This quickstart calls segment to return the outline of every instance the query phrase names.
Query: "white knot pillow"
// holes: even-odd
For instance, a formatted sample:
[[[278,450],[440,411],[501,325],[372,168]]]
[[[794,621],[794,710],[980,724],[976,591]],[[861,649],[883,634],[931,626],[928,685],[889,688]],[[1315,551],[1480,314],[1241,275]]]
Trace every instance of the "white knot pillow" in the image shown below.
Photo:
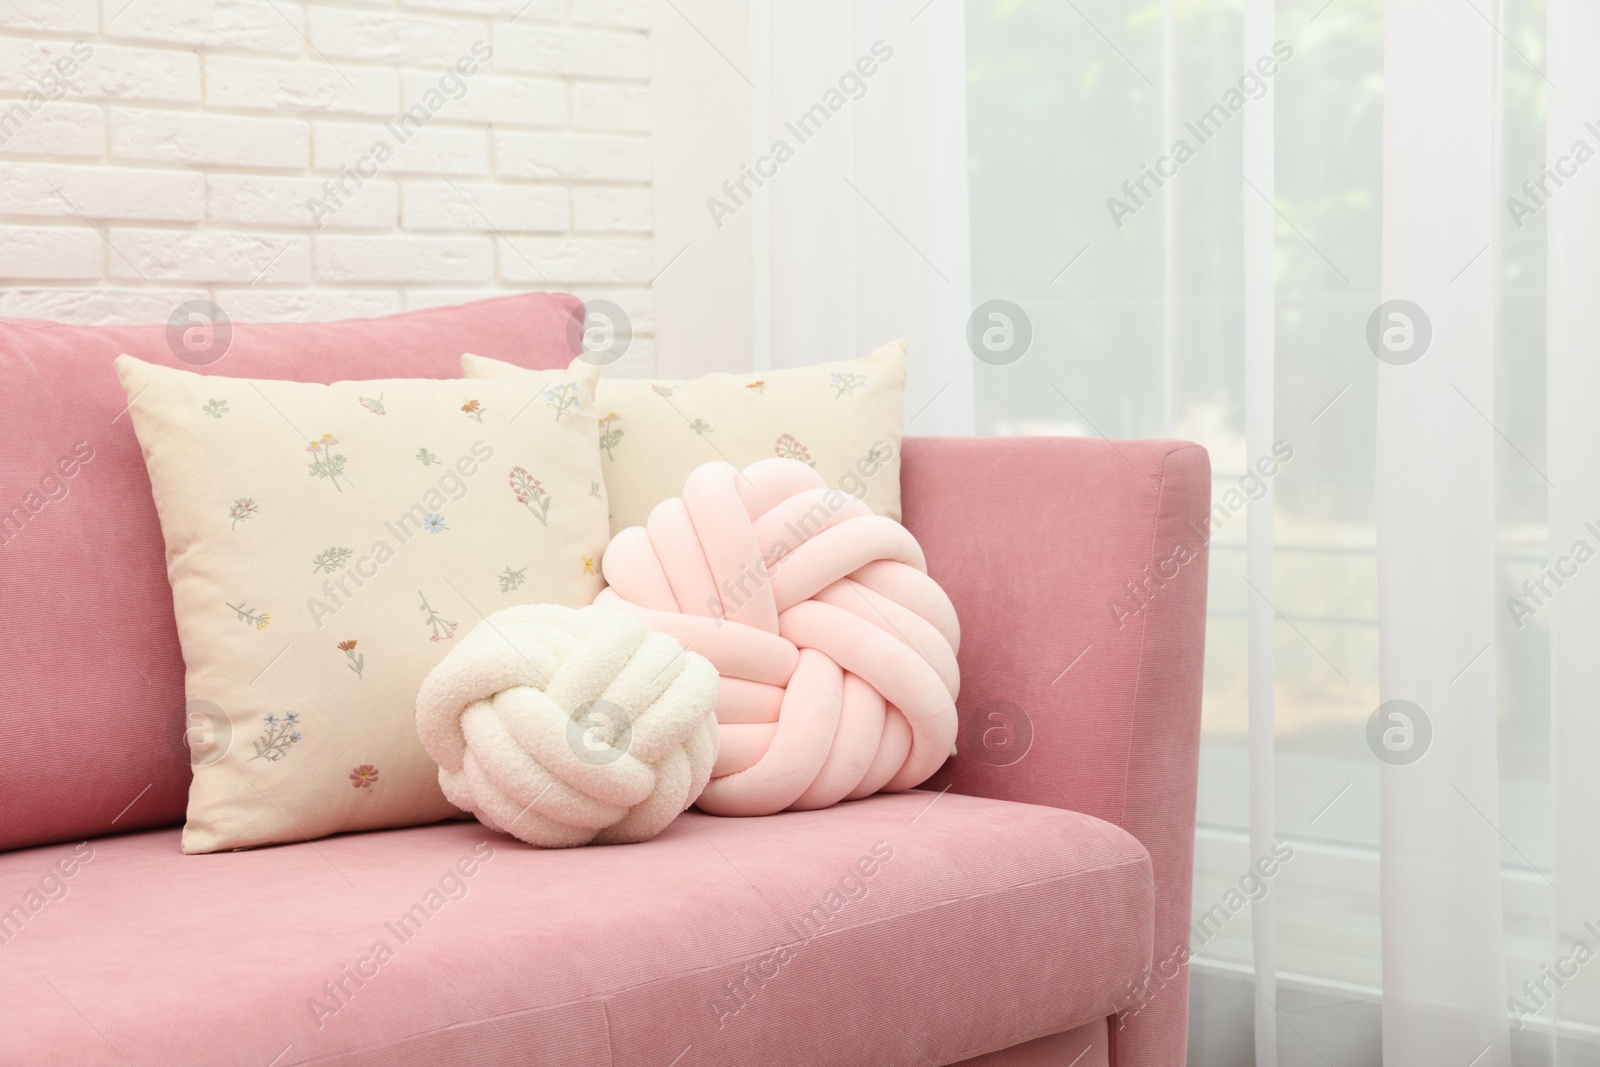
[[[476,626],[426,677],[417,700],[417,729],[424,748],[439,766],[439,780],[446,798],[491,828],[544,848],[636,842],[652,838],[695,801],[707,783],[719,749],[714,710],[720,683],[712,664],[627,612],[592,606],[578,609],[534,604],[498,611]]]

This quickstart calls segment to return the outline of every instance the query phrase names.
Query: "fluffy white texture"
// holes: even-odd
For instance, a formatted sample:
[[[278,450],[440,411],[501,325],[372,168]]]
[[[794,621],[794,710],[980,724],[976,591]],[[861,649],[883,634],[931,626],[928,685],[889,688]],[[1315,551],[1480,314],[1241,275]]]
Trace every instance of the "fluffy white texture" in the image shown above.
[[[606,607],[517,606],[491,615],[473,629],[424,680],[417,701],[417,727],[424,748],[439,765],[439,781],[447,798],[491,827],[543,848],[635,842],[652,838],[698,798],[707,783],[718,752],[718,728],[714,713],[720,678],[710,663],[626,612]]]

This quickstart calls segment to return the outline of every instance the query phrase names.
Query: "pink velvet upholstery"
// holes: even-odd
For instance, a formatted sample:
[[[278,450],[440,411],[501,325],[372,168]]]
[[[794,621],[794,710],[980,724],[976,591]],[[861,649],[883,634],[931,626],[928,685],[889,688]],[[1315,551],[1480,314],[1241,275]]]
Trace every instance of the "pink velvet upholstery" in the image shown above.
[[[452,823],[235,853],[183,857],[171,829],[99,840],[34,915],[0,926],[6,1062],[228,1064],[373,1063],[643,1067],[948,1063],[1102,1020],[1150,958],[1152,897],[1148,857],[1131,835],[1078,813],[951,794],[910,792],[762,819],[723,819],[691,812],[646,845],[541,852],[472,823]],[[0,902],[21,902],[75,846],[59,845],[0,855]]]
[[[222,375],[322,382],[380,377],[458,378],[460,355],[469,351],[544,368],[569,363],[568,322],[580,306],[572,296],[532,293],[378,319],[312,324],[234,325],[230,346],[220,360],[202,367],[178,359],[169,345],[167,326],[83,327],[28,320],[0,320],[0,605],[0,738],[0,849],[182,822],[190,774],[185,740],[183,672],[163,554],[163,542],[146,472],[112,361],[121,352],[155,363]]]
[[[979,1067],[1178,1067],[1185,1061],[1186,982],[1159,983],[1138,1012],[1125,1012],[1151,963],[1187,948],[1204,617],[1209,469],[1203,449],[1175,442],[911,438],[903,450],[905,520],[961,618],[960,753],[921,790],[746,821],[690,813],[650,843],[558,853],[534,852],[472,824],[450,824],[239,853],[183,857],[170,830],[93,841],[94,858],[65,878],[54,865],[76,851],[69,844],[0,854],[0,1000],[9,1010],[0,1061],[106,1063],[320,1063],[643,1064],[947,1064],[965,1059]],[[123,754],[86,736],[28,733],[33,760],[0,749],[8,834],[20,795],[13,774],[68,806]],[[94,665],[97,689],[61,662],[52,697],[31,696],[33,713],[85,724],[125,708],[134,696],[114,664]],[[166,754],[147,722],[101,726],[167,781]],[[95,590],[124,622],[172,627],[164,591],[152,616],[111,587]],[[80,544],[55,573],[94,588],[100,577]],[[67,534],[95,515],[88,492],[59,503]],[[347,990],[319,1030],[308,1002],[337,981]],[[39,664],[44,654],[7,629],[6,663]],[[398,947],[359,987],[343,968],[366,968],[380,937]],[[430,917],[403,941],[387,928],[418,903]],[[469,876],[449,874],[486,838],[496,851]],[[8,604],[26,580],[7,566]],[[48,823],[52,806],[35,803],[26,817]],[[894,850],[887,862],[872,859],[877,841]]]
[[[927,553],[930,573],[950,595],[961,620],[961,753],[924,787],[1083,811],[1123,828],[1140,841],[1152,857],[1156,898],[1155,958],[1186,970],[1204,639],[1210,473],[1206,452],[1197,445],[1167,441],[1107,441],[1073,438],[909,439],[905,442],[902,473],[905,523]],[[1112,1026],[1113,1064],[1143,1067],[1182,1065],[1186,1055],[1187,981],[1153,981],[1143,1007]]]

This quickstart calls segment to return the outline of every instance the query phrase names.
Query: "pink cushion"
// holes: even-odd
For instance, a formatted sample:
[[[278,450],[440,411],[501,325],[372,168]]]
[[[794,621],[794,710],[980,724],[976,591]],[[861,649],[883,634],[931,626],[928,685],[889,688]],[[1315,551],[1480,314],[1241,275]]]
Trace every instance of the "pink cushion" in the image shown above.
[[[952,794],[909,792],[763,819],[723,819],[691,812],[644,845],[542,852],[468,822],[358,835],[256,851],[182,857],[174,830],[92,841],[93,859],[50,881],[35,914],[1,923],[0,1003],[7,1004],[6,1058],[17,1062],[270,1064],[335,1063],[609,1064],[615,1066],[951,1063],[1108,1016],[1151,958],[1152,894],[1148,856],[1129,834],[1080,813]],[[0,907],[21,901],[74,846],[63,845],[0,856]]]
[[[0,640],[5,669],[0,672],[0,849],[181,822],[190,775],[185,738],[183,675],[161,535],[146,472],[112,361],[120,352],[163,365],[236,377],[276,378],[315,382],[383,377],[458,378],[462,352],[493,354],[533,367],[563,367],[570,359],[567,326],[579,304],[569,296],[531,293],[377,319],[311,324],[233,325],[231,345],[219,361],[203,366],[176,357],[165,326],[83,327],[36,321],[0,320],[0,600]]]
[[[931,578],[916,539],[895,521],[874,514],[862,500],[828,485],[812,467],[794,459],[766,459],[739,471],[727,462],[709,462],[689,473],[682,495],[655,505],[645,526],[621,530],[606,549],[602,569],[609,585],[596,602],[627,609],[710,660],[723,677],[717,707],[721,743],[713,776],[696,805],[711,814],[745,816],[814,809],[877,792],[906,790],[924,782],[949,757],[956,733],[958,621],[950,600]]]

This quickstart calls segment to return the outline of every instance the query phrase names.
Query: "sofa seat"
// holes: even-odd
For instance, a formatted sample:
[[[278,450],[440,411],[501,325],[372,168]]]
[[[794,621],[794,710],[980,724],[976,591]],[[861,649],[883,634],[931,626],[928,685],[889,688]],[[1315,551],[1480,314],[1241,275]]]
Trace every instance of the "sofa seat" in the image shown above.
[[[1097,1020],[1123,1005],[1151,959],[1154,891],[1147,851],[1121,828],[1076,812],[947,793],[911,792],[763,819],[722,819],[690,812],[649,844],[543,852],[465,821],[239,852],[184,857],[176,828],[0,854],[0,994],[5,1017],[0,1063],[272,1065],[340,1063],[694,1067],[707,1064],[949,1064]]]

